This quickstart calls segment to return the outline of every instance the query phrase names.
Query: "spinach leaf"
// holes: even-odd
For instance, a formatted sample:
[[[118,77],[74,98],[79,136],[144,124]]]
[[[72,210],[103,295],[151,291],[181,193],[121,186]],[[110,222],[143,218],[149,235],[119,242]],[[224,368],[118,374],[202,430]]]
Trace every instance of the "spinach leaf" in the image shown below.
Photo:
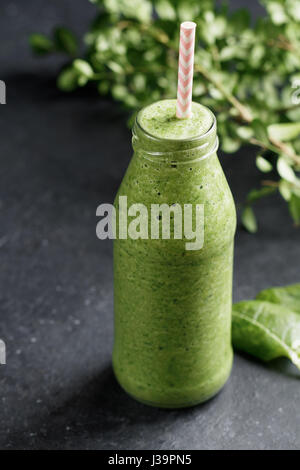
[[[300,284],[296,284],[285,287],[279,287],[266,289],[259,293],[256,299],[271,302],[276,304],[280,304],[289,309],[295,312],[300,313]]]
[[[232,341],[235,348],[244,351],[257,357],[265,361],[268,361],[282,356],[287,357],[300,369],[300,316],[292,311],[281,305],[277,305],[266,301],[255,300],[251,301],[244,301],[233,305]]]

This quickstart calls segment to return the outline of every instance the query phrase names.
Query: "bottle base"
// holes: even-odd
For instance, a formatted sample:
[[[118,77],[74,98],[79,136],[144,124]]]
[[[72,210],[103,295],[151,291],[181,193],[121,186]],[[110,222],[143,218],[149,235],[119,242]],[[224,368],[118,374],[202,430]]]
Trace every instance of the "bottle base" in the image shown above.
[[[180,404],[165,404],[148,401],[141,398],[129,392],[122,386],[118,380],[117,380],[120,385],[125,392],[132,398],[140,403],[151,407],[165,409],[180,409],[194,407],[198,405],[202,404],[208,401],[220,393],[223,388],[225,385],[229,377],[228,377],[224,383],[223,385],[210,395],[207,396],[197,400]]]
[[[226,369],[214,382],[214,387],[211,383],[207,384],[202,384],[199,388],[199,393],[194,389],[192,394],[194,398],[183,400],[172,399],[168,400],[150,400],[145,397],[145,393],[138,391],[138,387],[134,387],[125,380],[122,379],[113,363],[113,370],[117,381],[123,390],[131,397],[142,404],[157,408],[170,409],[176,409],[193,407],[211,399],[219,393],[225,385],[231,373],[233,356],[232,355],[228,366]]]

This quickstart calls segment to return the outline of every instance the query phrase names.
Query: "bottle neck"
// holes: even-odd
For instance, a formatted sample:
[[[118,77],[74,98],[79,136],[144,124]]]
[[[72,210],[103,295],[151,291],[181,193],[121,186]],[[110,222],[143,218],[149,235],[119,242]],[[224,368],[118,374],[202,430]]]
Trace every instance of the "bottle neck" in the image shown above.
[[[218,148],[218,142],[216,120],[214,115],[212,125],[206,133],[189,139],[176,139],[158,138],[152,135],[142,128],[137,117],[132,130],[132,145],[135,152],[142,157],[153,162],[160,162],[182,164],[188,164],[195,163],[208,157],[216,153]]]

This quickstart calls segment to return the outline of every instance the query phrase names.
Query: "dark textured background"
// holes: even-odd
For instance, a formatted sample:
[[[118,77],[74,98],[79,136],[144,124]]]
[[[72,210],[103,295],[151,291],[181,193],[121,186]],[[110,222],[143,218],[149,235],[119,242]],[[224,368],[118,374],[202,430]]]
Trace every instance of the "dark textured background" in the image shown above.
[[[181,411],[166,411],[145,407],[126,396],[115,382],[110,365],[113,332],[112,277],[111,243],[97,241],[95,211],[98,204],[111,201],[131,156],[130,134],[125,124],[126,116],[117,105],[99,98],[96,93],[84,91],[70,95],[59,93],[55,86],[55,75],[63,59],[36,59],[31,56],[27,43],[28,34],[33,31],[48,32],[57,23],[71,26],[78,33],[85,31],[96,8],[86,0],[18,1],[1,0],[0,29],[0,78],[7,83],[7,104],[0,107],[0,216],[0,279],[1,285],[0,336],[7,344],[7,365],[0,367],[0,448],[70,449],[296,449],[300,443],[300,374],[283,359],[266,366],[246,356],[236,354],[232,376],[225,388],[216,398],[201,406]],[[234,300],[251,298],[262,288],[299,281],[299,232],[293,227],[284,203],[274,197],[258,206],[259,234],[252,236],[239,229],[237,233],[234,284]],[[246,149],[233,156],[221,155],[221,161],[238,205],[248,190],[259,183],[260,174],[255,168],[253,151]],[[258,15],[263,11],[255,2],[230,1],[232,6],[248,6]]]

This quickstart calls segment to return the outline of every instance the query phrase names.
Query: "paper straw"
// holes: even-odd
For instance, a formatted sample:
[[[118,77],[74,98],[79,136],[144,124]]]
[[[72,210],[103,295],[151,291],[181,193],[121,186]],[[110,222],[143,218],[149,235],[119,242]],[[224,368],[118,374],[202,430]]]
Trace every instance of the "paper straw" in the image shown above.
[[[191,114],[191,113],[193,78],[194,55],[195,39],[195,32],[196,24],[193,22],[182,22],[180,28],[179,58],[178,71],[177,103],[176,106],[176,115],[178,119],[188,118]]]

